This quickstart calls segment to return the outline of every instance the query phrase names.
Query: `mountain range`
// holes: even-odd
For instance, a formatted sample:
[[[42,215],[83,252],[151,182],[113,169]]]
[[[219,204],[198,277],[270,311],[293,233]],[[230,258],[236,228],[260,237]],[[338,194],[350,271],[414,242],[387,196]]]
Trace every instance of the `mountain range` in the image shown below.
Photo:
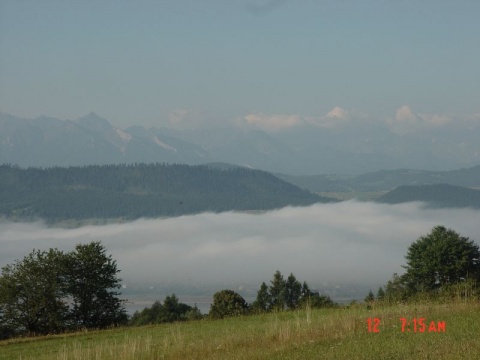
[[[395,134],[385,126],[368,124],[346,128],[341,130],[310,126],[278,132],[269,132],[232,126],[185,130],[165,128],[134,126],[123,129],[111,125],[109,121],[93,113],[75,120],[63,120],[44,116],[33,119],[24,119],[0,112],[0,163],[6,163],[27,167],[73,166],[94,164],[147,163],[180,163],[193,165],[214,162],[225,162],[267,171],[292,175],[338,174],[358,174],[388,169],[407,168],[411,169],[448,170],[478,165],[480,161],[480,128],[445,132]]]

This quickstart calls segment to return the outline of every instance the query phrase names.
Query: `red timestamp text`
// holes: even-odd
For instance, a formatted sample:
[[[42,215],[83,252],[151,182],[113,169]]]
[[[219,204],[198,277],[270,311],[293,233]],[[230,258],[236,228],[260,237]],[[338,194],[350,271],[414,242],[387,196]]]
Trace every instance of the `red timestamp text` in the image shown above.
[[[446,332],[446,321],[429,321],[425,318],[414,318],[410,320],[406,318],[400,318],[401,324],[401,332],[426,333],[424,332],[430,333],[434,332],[438,333],[442,332]],[[368,328],[368,332],[373,333],[380,333],[380,328],[381,320],[378,318],[368,318],[367,321]]]
[[[401,328],[402,332],[409,332],[413,331],[414,333],[421,332],[419,333],[429,332],[427,333],[436,332],[446,332],[446,321],[429,321],[425,318],[414,318],[410,320],[406,318],[400,318],[401,324]]]
[[[379,333],[380,331],[379,327],[381,322],[382,321],[378,318],[368,318],[367,320],[368,328],[368,332]]]

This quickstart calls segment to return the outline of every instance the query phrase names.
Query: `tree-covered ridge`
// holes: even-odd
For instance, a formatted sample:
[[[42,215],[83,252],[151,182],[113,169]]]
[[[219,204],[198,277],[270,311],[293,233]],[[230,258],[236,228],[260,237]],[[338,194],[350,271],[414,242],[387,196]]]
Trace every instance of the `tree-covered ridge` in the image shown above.
[[[437,184],[435,185],[401,186],[380,197],[377,201],[384,203],[395,204],[416,201],[423,201],[434,207],[460,207],[480,208],[480,190],[477,190],[461,187],[444,184]]]
[[[39,218],[54,221],[69,219],[110,218],[121,218],[132,219],[143,217],[174,216],[209,211],[216,212],[234,210],[265,210],[283,207],[289,205],[308,205],[329,200],[300,189],[264,171],[252,170],[240,167],[224,170],[208,166],[198,166],[155,164],[133,164],[131,165],[96,165],[80,167],[27,168],[23,169],[8,165],[0,166],[0,214],[12,219]]]

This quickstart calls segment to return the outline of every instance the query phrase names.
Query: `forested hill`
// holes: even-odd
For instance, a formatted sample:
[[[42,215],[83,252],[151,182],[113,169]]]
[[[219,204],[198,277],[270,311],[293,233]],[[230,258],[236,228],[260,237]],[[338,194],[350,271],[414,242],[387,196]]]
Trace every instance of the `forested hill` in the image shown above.
[[[480,208],[480,190],[477,190],[461,187],[444,184],[437,184],[433,185],[405,186],[399,187],[380,197],[377,201],[385,203],[395,204],[407,202],[418,201],[425,202],[434,207],[452,207],[461,208],[465,207],[476,208]]]
[[[69,219],[86,219],[97,218],[101,219],[118,218],[133,219],[141,217],[175,216],[208,211],[215,212],[234,210],[265,210],[283,207],[289,205],[308,205],[318,202],[331,201],[301,189],[266,172],[241,168],[235,168],[224,170],[209,166],[167,165],[157,164],[136,164],[134,165],[114,165],[40,169],[36,168],[22,169],[8,165],[0,165],[0,215],[12,219],[29,219],[42,218],[50,222]]]

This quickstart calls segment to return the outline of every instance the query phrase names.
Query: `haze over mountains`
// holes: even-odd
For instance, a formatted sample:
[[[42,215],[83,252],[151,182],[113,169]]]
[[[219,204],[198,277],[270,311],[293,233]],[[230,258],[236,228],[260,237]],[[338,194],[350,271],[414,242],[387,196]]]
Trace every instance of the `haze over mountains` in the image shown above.
[[[460,127],[456,130],[446,129],[431,130],[427,132],[394,132],[386,126],[363,124],[361,128],[354,126],[341,129],[308,125],[275,132],[267,132],[260,129],[229,126],[212,128],[181,130],[162,128],[134,126],[123,129],[112,126],[109,121],[93,113],[75,120],[62,120],[43,116],[35,119],[23,119],[4,113],[0,113],[0,163],[16,164],[22,167],[37,166],[41,167],[144,162],[199,164],[214,162],[225,162],[278,173],[297,175],[332,174],[357,174],[386,169],[397,169],[402,168],[436,170],[449,170],[474,166],[480,164],[480,127]]]

